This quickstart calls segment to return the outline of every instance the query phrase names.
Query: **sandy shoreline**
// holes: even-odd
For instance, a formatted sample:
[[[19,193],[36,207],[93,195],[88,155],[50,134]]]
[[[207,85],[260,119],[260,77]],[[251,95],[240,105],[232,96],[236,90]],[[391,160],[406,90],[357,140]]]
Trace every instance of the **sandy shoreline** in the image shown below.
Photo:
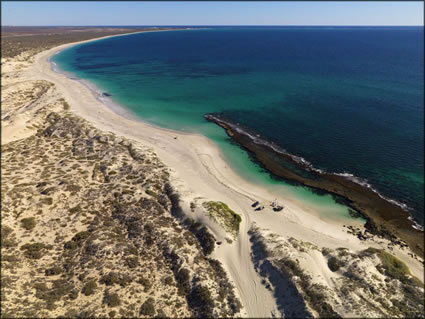
[[[100,130],[116,134],[138,142],[153,149],[163,163],[170,168],[173,184],[181,195],[184,203],[189,203],[199,198],[224,202],[242,216],[242,222],[237,240],[232,243],[218,246],[212,256],[222,262],[235,286],[245,310],[243,316],[260,317],[281,316],[271,292],[265,288],[251,261],[251,244],[247,233],[253,224],[285,237],[293,237],[320,246],[333,248],[344,247],[354,251],[363,250],[370,246],[385,248],[387,243],[382,244],[365,242],[346,232],[339,223],[326,222],[318,217],[316,213],[308,209],[301,203],[289,198],[278,198],[278,202],[285,204],[284,213],[274,213],[267,204],[265,211],[255,213],[250,206],[255,199],[268,204],[275,199],[275,195],[260,187],[249,183],[235,173],[226,163],[214,143],[201,135],[176,132],[160,128],[126,117],[121,116],[102,103],[91,90],[79,81],[69,79],[66,75],[54,72],[51,67],[48,58],[57,52],[74,45],[100,39],[96,39],[62,45],[35,55],[34,63],[21,73],[24,80],[44,80],[54,83],[58,92],[63,96],[70,106],[70,111],[87,120]],[[408,251],[394,248],[394,254],[404,261],[410,268],[413,274],[420,278],[423,278],[423,265],[408,255]],[[209,220],[205,220],[212,230],[217,239],[224,242],[224,235],[216,225]],[[324,265],[311,265],[316,268],[318,273],[326,273],[330,271]],[[19,138],[11,136],[11,140]]]

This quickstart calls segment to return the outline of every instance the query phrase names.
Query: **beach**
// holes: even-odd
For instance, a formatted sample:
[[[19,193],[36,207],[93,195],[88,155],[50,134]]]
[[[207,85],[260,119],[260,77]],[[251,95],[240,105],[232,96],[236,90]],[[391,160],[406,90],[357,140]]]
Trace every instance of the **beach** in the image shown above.
[[[207,225],[219,244],[211,256],[221,262],[235,288],[243,307],[241,316],[258,317],[282,316],[273,291],[263,285],[263,280],[253,263],[252,250],[252,240],[249,231],[255,228],[262,234],[271,234],[282,239],[294,238],[298,241],[310,243],[320,248],[336,249],[342,247],[356,253],[370,247],[386,249],[390,246],[394,255],[408,265],[412,274],[422,279],[425,271],[420,257],[413,258],[409,249],[392,245],[385,238],[363,240],[349,233],[341,223],[324,220],[314,211],[304,206],[302,202],[289,198],[277,198],[266,189],[248,182],[234,172],[225,161],[217,146],[206,137],[195,134],[187,134],[159,128],[126,116],[122,116],[103,103],[87,86],[60,73],[54,72],[48,59],[57,52],[78,43],[70,43],[47,50],[36,55],[33,62],[29,62],[23,67],[21,62],[9,61],[2,65],[2,72],[16,73],[23,87],[26,81],[47,81],[53,84],[56,89],[44,94],[43,101],[47,104],[52,103],[60,96],[69,104],[69,112],[86,120],[98,130],[125,138],[152,150],[169,170],[172,185],[180,195],[181,203],[184,214]],[[190,204],[195,203],[198,208],[206,201],[219,201],[225,203],[234,211],[240,215],[242,220],[238,234],[231,241],[225,239],[230,237],[220,225],[207,216],[202,209],[191,209]],[[332,278],[341,277],[328,269],[326,257],[314,249],[303,251],[292,249],[289,254],[294,259],[298,258],[305,269],[321,284],[330,288],[335,287]],[[30,136],[33,132],[26,129],[23,121],[31,119],[23,115],[20,120],[13,123],[3,120],[2,131],[2,145]],[[285,210],[279,212],[273,211],[270,205],[274,200],[283,205]],[[255,211],[251,205],[258,200],[265,208],[261,211]],[[351,225],[348,221],[345,226],[364,228],[353,219]],[[353,316],[354,312],[344,314]],[[368,266],[372,272],[373,265]]]

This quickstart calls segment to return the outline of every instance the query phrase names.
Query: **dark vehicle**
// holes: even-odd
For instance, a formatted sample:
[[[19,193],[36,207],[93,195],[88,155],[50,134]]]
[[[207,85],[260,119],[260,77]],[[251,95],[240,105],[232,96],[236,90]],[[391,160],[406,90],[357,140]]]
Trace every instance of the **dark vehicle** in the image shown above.
[[[264,206],[260,206],[256,208],[255,211],[260,211],[264,209]]]
[[[282,210],[283,210],[284,207],[282,206],[277,206],[272,209],[277,212],[278,212]]]
[[[253,207],[256,207],[259,203],[259,201],[254,202],[251,206]]]

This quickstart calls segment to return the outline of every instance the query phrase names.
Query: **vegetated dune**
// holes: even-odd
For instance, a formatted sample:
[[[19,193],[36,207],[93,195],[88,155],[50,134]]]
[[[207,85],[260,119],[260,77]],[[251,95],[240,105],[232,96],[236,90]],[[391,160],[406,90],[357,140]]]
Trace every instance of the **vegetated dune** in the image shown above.
[[[170,187],[167,170],[150,150],[138,148],[128,141],[90,128],[84,121],[68,114],[62,116],[52,112],[47,117],[46,126],[40,125],[35,135],[3,145],[2,198],[3,313],[19,316],[74,316],[79,314],[105,316],[117,309],[123,316],[147,315],[176,316],[205,315],[234,316],[240,307],[233,294],[233,289],[219,263],[205,256],[196,237],[177,222],[171,215]],[[145,301],[155,306],[143,306]]]
[[[407,266],[400,260],[381,249],[369,248],[355,252],[343,247],[332,249],[322,247],[290,237],[283,237],[253,226],[250,231],[250,237],[253,252],[252,257],[254,265],[274,294],[281,310],[287,317],[387,317],[423,317],[424,309],[424,288],[423,283],[411,274]]]
[[[46,81],[13,81],[13,76],[4,83],[2,98],[3,115],[2,168],[2,317],[23,317],[94,316],[99,317],[170,316],[177,317],[200,316],[236,316],[241,306],[234,293],[234,289],[220,263],[207,255],[212,251],[204,248],[206,236],[214,246],[214,237],[204,228],[200,237],[198,228],[182,225],[170,212],[179,201],[170,184],[168,168],[163,165],[151,149],[110,133],[101,132],[82,119],[69,112],[69,106],[57,93],[53,85]]]

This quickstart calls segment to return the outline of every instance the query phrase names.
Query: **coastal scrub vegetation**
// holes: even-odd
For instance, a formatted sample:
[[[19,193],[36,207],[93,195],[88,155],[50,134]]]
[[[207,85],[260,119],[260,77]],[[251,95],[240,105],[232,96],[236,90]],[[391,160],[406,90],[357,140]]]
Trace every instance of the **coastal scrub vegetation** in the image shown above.
[[[240,224],[242,220],[240,215],[236,213],[228,207],[228,205],[222,202],[216,201],[203,202],[203,207],[207,210],[210,216],[218,223],[223,226],[224,229],[235,236],[237,236],[239,229]]]
[[[214,250],[215,238],[206,227],[193,221],[185,222],[175,217],[181,208],[178,193],[171,187],[168,170],[151,150],[122,138],[100,132],[70,112],[45,112],[32,136],[6,144],[3,160],[2,207],[3,216],[1,236],[2,242],[2,312],[14,317],[132,317],[156,315],[163,317],[191,317],[201,313],[199,300],[214,301],[208,309],[209,316],[222,317],[233,317],[239,313],[241,306],[227,275],[220,263],[206,257]],[[147,188],[155,191],[155,198],[146,194]],[[153,291],[163,293],[153,295]]]
[[[25,218],[21,220],[22,227],[27,230],[31,230],[36,226],[36,222],[35,217],[28,217],[30,218]]]
[[[331,271],[334,272],[339,270],[341,266],[341,262],[336,258],[338,257],[333,256],[329,258],[328,262],[328,266]]]
[[[278,296],[277,301],[279,309],[287,316],[292,317],[315,317],[311,310],[315,311],[318,317],[332,318],[339,317],[331,305],[326,300],[327,288],[321,284],[313,283],[309,274],[300,266],[298,261],[292,258],[287,252],[273,249],[275,244],[279,247],[291,247],[297,249],[290,242],[296,243],[294,238],[285,245],[273,242],[269,238],[262,235],[257,228],[252,227],[249,232],[250,238],[252,245],[252,256],[255,268],[268,281],[275,291]]]
[[[407,265],[396,257],[385,251],[381,249],[378,249],[370,247],[363,252],[369,254],[376,254],[379,258],[382,264],[377,267],[381,272],[385,272],[385,274],[393,278],[405,283],[412,283],[419,286],[425,285],[417,278],[412,275]]]
[[[188,300],[189,304],[192,308],[197,309],[197,315],[201,317],[211,317],[212,313],[212,309],[214,308],[214,301],[211,295],[211,293],[207,287],[200,285],[196,285],[192,290],[189,296],[188,295]]]
[[[57,266],[54,266],[45,270],[45,275],[48,276],[52,276],[57,275],[62,273],[63,271],[62,267],[55,265]]]
[[[82,293],[87,296],[94,294],[97,288],[97,285],[95,281],[93,280],[89,280],[84,286],[82,290]]]
[[[195,222],[193,219],[187,218],[184,223],[191,233],[195,234],[194,235],[198,240],[203,250],[204,255],[208,255],[211,254],[215,247],[215,238],[209,231],[206,227],[202,225],[198,222]]]
[[[22,246],[21,245],[21,250],[23,250],[26,257],[30,258],[31,259],[40,259],[42,256],[43,258],[44,253],[47,248],[47,247],[45,244],[41,243],[36,243],[30,244],[28,243]]]
[[[106,291],[104,297],[103,302],[109,307],[116,307],[120,305],[121,304],[121,300],[119,296],[116,292],[112,293],[111,293],[108,291]]]
[[[59,101],[62,105],[64,110],[69,110],[70,108],[70,106],[66,100],[62,98],[60,98]]]
[[[154,316],[156,312],[155,311],[155,304],[154,299],[150,297],[143,303],[140,310],[140,314],[146,316]]]
[[[293,238],[287,238],[253,227],[249,232],[252,245],[252,257],[256,271],[264,278],[265,284],[270,285],[276,296],[278,305],[286,315],[297,317],[343,317],[349,315],[372,317],[423,317],[424,303],[423,297],[424,291],[422,282],[413,276],[406,264],[383,249],[369,248],[359,252],[353,252],[346,248],[330,249],[326,247],[316,248],[310,245],[304,245],[303,250],[299,249],[299,243]],[[311,270],[307,265],[317,258],[316,250],[322,252],[321,256],[327,263],[330,271],[334,272],[338,271],[338,277],[327,277],[334,283],[331,287],[324,279],[322,283],[311,280],[319,274]],[[325,274],[321,270],[319,278]]]
[[[10,248],[16,245],[15,237],[15,234],[12,233],[14,232],[12,228],[5,225],[2,225],[0,234],[1,236],[1,247],[4,248]]]

